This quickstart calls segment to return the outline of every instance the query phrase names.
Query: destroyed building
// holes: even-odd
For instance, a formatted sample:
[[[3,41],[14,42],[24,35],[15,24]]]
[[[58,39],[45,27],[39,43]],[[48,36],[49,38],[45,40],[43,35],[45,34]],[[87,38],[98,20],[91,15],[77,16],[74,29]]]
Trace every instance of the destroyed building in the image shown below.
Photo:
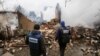
[[[25,16],[19,12],[18,11],[18,16],[19,24],[19,28],[30,31],[31,30],[33,30],[34,23]]]
[[[12,30],[16,29],[16,27],[20,28],[21,29],[28,30],[28,31],[33,29],[34,22],[34,18],[33,20],[29,19],[30,18],[19,10],[17,11],[0,11],[0,25],[4,27],[8,26],[11,27]],[[28,14],[28,13],[27,12],[27,14]]]
[[[55,11],[56,17],[60,22],[61,20],[61,9],[59,3],[57,3]]]
[[[0,40],[5,40],[5,37],[7,39],[11,39],[13,36],[13,39],[15,35],[16,37],[16,33],[19,37],[19,35],[23,35],[23,32],[28,31],[29,31],[33,30],[33,26],[34,24],[28,17],[18,10],[13,10],[15,11],[11,10],[1,10],[0,13],[0,35],[3,37],[0,37]],[[17,34],[16,32],[17,30]],[[18,31],[19,31],[19,32],[18,33]]]
[[[43,18],[42,11],[39,15],[38,17],[34,11],[30,11],[30,12],[25,11],[25,9],[20,6],[18,6],[17,11],[19,24],[19,28],[23,29],[27,31],[32,31],[33,29],[33,27],[35,23],[39,23],[39,24],[43,22]]]
[[[0,22],[1,26],[5,28],[6,26],[10,26],[12,28],[10,29],[15,29],[16,26],[18,26],[18,19],[17,12],[9,11],[0,11]]]

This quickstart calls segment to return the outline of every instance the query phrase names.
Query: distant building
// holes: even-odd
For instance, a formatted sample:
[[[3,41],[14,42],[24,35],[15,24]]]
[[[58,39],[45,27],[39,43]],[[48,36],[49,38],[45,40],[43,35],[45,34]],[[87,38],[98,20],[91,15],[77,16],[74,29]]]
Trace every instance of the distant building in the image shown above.
[[[26,10],[23,10],[25,9],[20,6],[18,6],[18,7],[12,10],[0,10],[0,27],[1,25],[6,28],[6,26],[10,26],[12,30],[13,29],[16,29],[17,26],[18,28],[28,31],[26,30],[30,31],[33,30],[34,23],[42,23],[43,21],[43,15],[41,11],[39,16],[37,16],[37,13],[36,15],[34,11],[26,12]]]
[[[25,9],[19,6],[17,9],[18,13],[18,18],[19,24],[19,28],[30,31],[33,30],[33,27],[35,23],[42,23],[43,21],[43,17],[42,12],[39,18],[38,16],[37,16],[34,11],[30,11],[29,13],[24,10]]]
[[[55,11],[56,17],[59,21],[60,23],[61,19],[61,9],[59,3],[57,3]]]
[[[34,25],[34,23],[26,17],[26,16],[19,12],[5,11],[0,11],[0,25],[4,27],[5,29],[7,25],[8,26],[11,27],[12,30],[16,29],[16,27],[18,27],[25,30],[32,30]]]

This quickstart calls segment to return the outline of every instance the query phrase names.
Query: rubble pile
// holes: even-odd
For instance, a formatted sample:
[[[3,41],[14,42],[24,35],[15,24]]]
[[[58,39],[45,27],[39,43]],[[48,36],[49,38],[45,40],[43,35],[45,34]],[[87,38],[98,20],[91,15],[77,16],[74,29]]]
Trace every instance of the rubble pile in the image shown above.
[[[92,53],[100,53],[100,48],[99,50],[100,46],[100,27],[92,29],[88,28],[80,27],[70,27],[71,35],[72,39],[70,40],[73,42],[69,43],[69,44],[67,48],[70,48],[65,50],[67,51],[65,52],[70,52],[68,51],[72,50],[70,49],[75,47],[73,46],[77,44],[78,45],[77,47],[82,45],[86,46],[90,46],[86,48],[83,47],[83,48],[79,50],[81,51],[85,54]],[[58,56],[57,51],[59,50],[58,47],[59,47],[55,40],[55,36],[56,30],[59,26],[59,24],[57,20],[54,19],[49,22],[45,23],[44,22],[41,26],[41,29],[40,30],[42,33],[44,37],[45,43],[46,47],[47,46],[46,50],[47,48],[47,52],[48,56],[51,56],[49,55],[54,56]],[[6,39],[3,40],[5,41],[1,40],[0,41],[0,45],[4,47],[4,52],[6,52],[15,53],[20,51],[24,49],[24,47],[28,47],[25,43],[25,38],[24,38],[27,32],[24,32],[21,28],[20,30],[16,30],[13,37],[12,37],[10,41],[6,41]],[[57,54],[52,54],[52,53],[56,53]],[[28,48],[27,49],[28,51]]]
[[[58,23],[57,22],[55,19],[51,20],[50,22],[42,24],[41,27],[40,31],[42,32],[45,40],[45,44],[50,46],[48,47],[51,48],[52,48],[53,45],[51,44],[55,43],[55,33],[56,31],[54,26]]]
[[[7,40],[4,44],[3,42],[4,46],[4,52],[9,51],[7,52],[15,53],[17,51],[23,50],[21,49],[26,46],[27,48],[27,45],[25,45],[25,39],[23,38],[19,38],[17,39],[11,39],[11,41],[7,42]]]
[[[40,30],[42,33],[44,37],[46,47],[47,53],[45,53],[49,56],[58,56],[57,52],[58,48],[58,44],[56,43],[55,38],[56,28],[55,28],[57,24],[59,24],[57,20],[55,19],[51,20],[50,22],[44,23],[41,25],[41,29]],[[56,53],[55,54],[55,52],[56,52]]]
[[[83,53],[83,55],[86,55],[90,53],[93,54],[98,55],[100,52],[100,34],[99,36],[100,32],[100,28],[95,28],[93,29],[81,27],[74,27],[75,31],[76,30],[75,34],[72,34],[73,37],[74,35],[77,39],[78,44],[85,46],[87,47],[82,47],[84,48],[80,49]]]
[[[83,47],[83,49],[80,49],[80,51],[82,51],[83,53],[85,53],[85,54],[89,54],[90,52],[91,54],[100,53],[99,51],[100,49],[99,49],[100,48],[100,28],[94,28],[94,29],[91,29],[91,28],[84,28],[84,27],[70,27],[70,30],[72,35],[72,43],[69,44],[72,45],[72,46],[75,45],[75,42],[77,42],[78,45],[84,45],[84,46],[88,46],[87,48],[85,48]],[[49,48],[53,48],[54,49],[54,47],[57,47],[57,44],[55,44],[55,27],[54,26],[56,26],[57,24],[54,25],[50,25],[50,24],[44,25],[44,28],[41,29],[42,32],[42,31],[45,37],[46,42],[45,43],[50,44]],[[51,26],[50,28],[48,26]],[[42,26],[43,27],[43,25]],[[91,46],[89,47],[89,46]],[[50,22],[49,22],[50,23]],[[91,48],[90,48],[91,47]],[[83,50],[84,49],[84,50]],[[97,49],[98,49],[98,50]]]
[[[0,46],[3,50],[3,53],[10,52],[11,53],[15,53],[22,50],[24,48],[22,47],[27,47],[27,45],[25,43],[25,36],[23,35],[26,35],[22,33],[25,31],[19,30],[17,29],[15,33],[14,31],[12,32],[12,30],[9,31],[9,29],[7,30],[8,29],[4,30],[0,29],[1,30],[0,33]],[[8,33],[13,33],[14,34],[12,35]],[[6,35],[5,36],[5,34],[6,34]]]
[[[100,27],[96,28],[91,29],[93,28],[86,28],[77,26],[75,27],[70,27],[71,34],[72,38],[72,42],[68,45],[72,45],[70,47],[74,45],[76,43],[80,45],[82,44],[86,46],[91,46],[92,48],[93,49],[88,49],[91,47],[87,48],[83,48],[87,51],[83,51],[84,53],[88,53],[87,50],[90,52],[95,53],[97,53],[100,47],[100,43],[99,45],[100,41]],[[46,23],[43,25],[41,25],[41,32],[44,34],[45,38],[45,43],[48,44],[49,44],[49,48],[53,48],[58,46],[57,45],[55,42],[55,34],[57,27],[55,30],[55,26],[57,26],[57,22],[56,24],[53,20],[51,22],[47,23]],[[80,51],[82,50],[81,48]]]

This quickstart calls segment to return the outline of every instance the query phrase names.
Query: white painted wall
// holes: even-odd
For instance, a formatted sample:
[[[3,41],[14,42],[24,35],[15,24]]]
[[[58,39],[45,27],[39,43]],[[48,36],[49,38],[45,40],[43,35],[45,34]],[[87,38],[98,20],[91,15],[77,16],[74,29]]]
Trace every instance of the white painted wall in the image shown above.
[[[4,27],[8,26],[12,26],[11,27],[12,30],[16,29],[16,26],[18,26],[18,19],[17,14],[8,13],[6,14],[0,14],[0,22]]]

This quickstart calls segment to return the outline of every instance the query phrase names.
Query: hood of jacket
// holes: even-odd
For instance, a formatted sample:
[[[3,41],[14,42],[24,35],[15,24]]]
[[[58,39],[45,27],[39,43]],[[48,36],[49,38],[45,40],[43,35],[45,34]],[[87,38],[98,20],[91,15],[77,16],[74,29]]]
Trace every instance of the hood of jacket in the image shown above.
[[[60,22],[61,27],[65,27],[65,22],[63,21]]]
[[[37,30],[35,30],[31,32],[33,33],[31,34],[36,35],[41,34],[41,32]]]

